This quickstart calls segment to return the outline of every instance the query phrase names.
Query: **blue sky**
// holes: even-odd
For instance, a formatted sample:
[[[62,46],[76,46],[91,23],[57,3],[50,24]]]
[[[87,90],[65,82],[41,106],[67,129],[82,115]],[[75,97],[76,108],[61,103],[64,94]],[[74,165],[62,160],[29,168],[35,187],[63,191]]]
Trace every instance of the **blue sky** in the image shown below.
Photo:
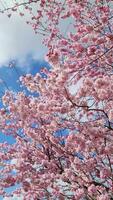
[[[0,87],[0,91],[2,91],[4,93],[7,88],[5,86],[6,83],[7,87],[8,85],[8,88],[16,92],[22,90],[18,81],[19,77],[20,76],[27,73],[35,74],[39,71],[42,66],[49,67],[49,64],[44,61],[40,60],[42,61],[37,60],[39,61],[33,59],[32,55],[28,55],[27,58],[27,63],[26,61],[22,67],[20,66],[18,61],[15,61],[15,65],[16,71],[14,68],[10,68],[10,67],[4,65],[0,67],[0,79],[4,79],[5,84],[2,84],[1,82]],[[9,143],[9,144],[13,144],[15,141],[15,139],[11,136],[7,136],[2,133],[0,133],[0,143],[3,143],[5,141]],[[15,187],[11,187],[6,190],[7,192],[11,192],[16,186]],[[17,200],[17,197],[13,198],[8,199],[10,200]],[[1,100],[0,103],[0,107],[2,107],[3,106]],[[0,200],[3,200],[4,198],[0,196]],[[0,94],[0,98],[2,95],[3,94]]]
[[[3,94],[6,89],[7,89],[5,85],[7,85],[7,86],[9,89],[14,91],[15,92],[22,90],[18,81],[19,77],[20,76],[27,73],[30,73],[34,75],[35,74],[39,71],[42,66],[48,67],[50,65],[44,61],[38,61],[33,59],[32,56],[29,55],[27,59],[27,67],[25,63],[23,66],[24,67],[20,67],[17,60],[17,63],[15,60],[15,68],[11,68],[7,66],[4,66],[0,67],[0,79],[3,79],[4,83],[0,83],[0,92],[3,92]],[[10,143],[14,142],[14,140],[11,136],[7,136],[7,137],[1,133],[0,136],[0,142],[7,141]],[[0,103],[0,107],[2,107],[3,106],[1,100]],[[0,93],[0,98],[2,95],[2,93]],[[29,66],[28,65],[29,62]],[[16,67],[16,71],[15,69]],[[29,68],[29,71],[28,69]]]
[[[26,17],[22,18],[15,13],[11,18],[9,18],[4,14],[0,14],[0,79],[4,79],[3,80],[5,84],[1,83],[0,84],[0,97],[1,97],[5,90],[7,85],[8,88],[16,92],[21,90],[21,89],[18,82],[17,81],[21,75],[28,73],[35,74],[39,71],[42,66],[48,67],[50,65],[44,61],[44,57],[47,51],[47,50],[42,43],[42,36],[40,35],[35,35],[31,27],[26,24],[26,19],[28,20],[29,17],[26,13]],[[4,134],[0,133],[0,142],[2,142],[6,141],[11,144],[15,142],[14,138],[10,136],[5,136]],[[67,26],[69,29],[70,20],[67,25],[67,21],[63,20],[63,24],[60,24],[61,28],[66,35],[67,30]],[[15,64],[17,72],[12,68],[9,68],[8,65],[12,60],[15,61]],[[5,1],[7,5],[11,1]],[[2,103],[0,100],[0,108],[2,107]],[[0,10],[3,5],[0,4]],[[4,198],[0,197],[0,200]],[[13,198],[12,198],[8,200],[13,200]],[[9,190],[11,189],[13,188],[9,188]],[[63,135],[65,132],[64,130]],[[14,199],[17,200],[17,198]]]
[[[44,55],[46,54],[47,50],[42,43],[42,36],[40,35],[35,35],[31,27],[26,24],[26,20],[30,16],[26,15],[26,19],[24,18],[19,17],[16,13],[9,19],[5,14],[0,14],[0,77],[4,82],[5,83],[0,83],[0,99],[6,88],[6,84],[9,89],[14,91],[16,92],[22,90],[20,87],[18,80],[21,75],[28,73],[35,74],[39,71],[42,66],[50,66],[44,60]],[[11,136],[7,136],[1,133],[0,134],[0,143],[6,141],[10,144],[14,143],[15,141],[13,137]],[[15,69],[9,67],[9,63],[13,61],[15,61],[16,71],[15,70]],[[1,100],[0,102],[0,108],[3,106]],[[16,198],[10,198],[10,200],[14,200],[13,199],[17,200],[17,196]],[[8,191],[12,190],[12,187],[7,190]],[[0,200],[3,200],[2,196],[1,198],[0,196]],[[0,5],[0,10],[1,8],[1,3]],[[7,3],[9,2],[11,1],[7,1]]]

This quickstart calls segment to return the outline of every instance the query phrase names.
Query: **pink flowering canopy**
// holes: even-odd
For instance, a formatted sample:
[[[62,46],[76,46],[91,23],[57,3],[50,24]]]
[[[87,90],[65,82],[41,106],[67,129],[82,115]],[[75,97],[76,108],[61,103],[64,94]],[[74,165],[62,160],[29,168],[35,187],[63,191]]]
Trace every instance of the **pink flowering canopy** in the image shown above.
[[[44,43],[48,48],[48,53],[45,58],[51,66],[50,70],[43,67],[40,72],[34,76],[30,74],[20,77],[21,84],[27,88],[32,94],[37,93],[37,96],[28,96],[23,92],[14,93],[8,90],[2,98],[4,106],[0,111],[0,131],[7,135],[12,135],[16,141],[12,146],[6,143],[0,144],[1,173],[0,178],[0,194],[7,197],[6,188],[19,184],[19,185],[9,196],[17,195],[18,196],[22,195],[24,200],[45,200],[43,199],[53,200],[113,200],[113,55],[113,0],[96,0],[92,1],[88,0],[46,0],[34,1],[32,0],[22,4],[15,4],[14,7],[8,8],[9,18],[14,11],[19,12],[20,6],[23,6],[24,13],[19,14],[23,17],[28,11],[32,19],[26,23],[30,24],[36,33],[41,33],[44,37]],[[60,24],[63,22],[68,23],[69,19],[71,22],[71,27],[64,33]],[[33,11],[34,7],[39,9]]]

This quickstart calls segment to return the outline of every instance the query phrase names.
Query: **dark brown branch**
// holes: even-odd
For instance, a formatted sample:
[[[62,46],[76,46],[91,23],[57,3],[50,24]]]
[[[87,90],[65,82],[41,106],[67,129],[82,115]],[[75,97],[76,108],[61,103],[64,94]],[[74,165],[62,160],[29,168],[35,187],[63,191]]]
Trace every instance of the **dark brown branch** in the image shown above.
[[[111,47],[102,54],[95,59],[90,62],[89,65],[97,61],[110,51],[112,48],[113,50],[113,46]]]
[[[15,8],[23,6],[28,5],[32,3],[36,3],[40,0],[32,0],[32,2],[29,1],[21,3],[18,3],[11,7],[3,9],[4,10],[0,10],[0,13],[4,13],[6,11],[11,10]]]

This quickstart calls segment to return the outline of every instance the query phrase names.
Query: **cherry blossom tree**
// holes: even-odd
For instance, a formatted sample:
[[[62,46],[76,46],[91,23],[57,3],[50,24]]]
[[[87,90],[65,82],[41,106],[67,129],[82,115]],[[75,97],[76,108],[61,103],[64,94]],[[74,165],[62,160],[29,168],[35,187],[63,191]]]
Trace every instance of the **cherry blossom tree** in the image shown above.
[[[48,49],[48,53],[45,59],[50,63],[51,67],[49,70],[44,67],[34,76],[30,74],[20,77],[21,84],[27,88],[33,95],[27,95],[23,92],[14,93],[8,90],[2,98],[4,106],[0,111],[0,131],[7,135],[12,135],[15,139],[13,146],[6,143],[0,144],[1,173],[0,178],[0,194],[7,197],[8,195],[5,189],[11,186],[17,185],[16,189],[9,196],[17,195],[18,196],[23,195],[23,199],[28,200],[56,199],[61,200],[113,200],[113,91],[113,73],[112,69],[113,65],[113,2],[110,0],[96,0],[92,1],[86,0],[67,0],[63,1],[53,0],[44,1],[35,1],[38,8],[37,13],[32,16],[31,21],[26,22],[32,26],[36,33],[40,33],[44,35],[44,42]],[[70,27],[65,33],[61,29],[61,23],[65,21],[68,23],[69,19],[71,22]],[[32,6],[33,1],[29,1],[27,9],[32,13]],[[14,12],[14,8],[9,8],[10,12]],[[17,11],[19,7],[19,3],[16,7]]]

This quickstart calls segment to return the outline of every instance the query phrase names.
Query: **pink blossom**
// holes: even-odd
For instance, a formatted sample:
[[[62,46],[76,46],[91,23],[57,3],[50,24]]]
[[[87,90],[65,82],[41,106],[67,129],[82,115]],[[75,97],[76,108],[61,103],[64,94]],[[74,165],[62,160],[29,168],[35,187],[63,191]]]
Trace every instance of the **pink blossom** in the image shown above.
[[[76,200],[78,200],[82,199],[85,195],[84,190],[82,189],[77,189],[76,191],[76,195],[75,196]]]
[[[111,174],[110,169],[104,168],[100,171],[100,178],[104,179],[109,178],[110,174]]]
[[[93,184],[89,186],[88,189],[89,195],[91,195],[91,196],[97,193],[97,189],[95,185],[94,186]]]
[[[101,200],[110,200],[110,198],[108,194],[103,194],[101,195],[96,199]]]
[[[17,10],[18,14],[25,17],[29,16],[29,20],[26,23],[30,25],[34,32],[38,34],[41,33],[43,37],[43,43],[47,48],[46,59],[49,64],[49,69],[44,67],[34,75],[28,74],[20,77],[21,84],[29,91],[31,95],[24,91],[14,93],[9,91],[9,85],[5,85],[5,81],[1,82],[7,90],[2,97],[2,101],[0,109],[0,132],[6,136],[12,136],[15,140],[14,144],[4,143],[0,143],[0,193],[7,197],[12,197],[11,195],[4,192],[7,188],[18,184],[20,188],[14,188],[13,194],[22,194],[24,199],[28,200],[35,199],[52,199],[66,200],[64,199],[80,200],[90,198],[97,200],[109,200],[113,195],[112,173],[113,161],[113,86],[113,32],[112,1],[84,0],[68,0],[64,1],[60,0],[43,0],[39,1],[35,0],[31,0],[24,3],[19,2],[11,7],[3,11],[10,17]],[[20,7],[24,12],[20,13]],[[64,29],[64,24],[68,25]]]

